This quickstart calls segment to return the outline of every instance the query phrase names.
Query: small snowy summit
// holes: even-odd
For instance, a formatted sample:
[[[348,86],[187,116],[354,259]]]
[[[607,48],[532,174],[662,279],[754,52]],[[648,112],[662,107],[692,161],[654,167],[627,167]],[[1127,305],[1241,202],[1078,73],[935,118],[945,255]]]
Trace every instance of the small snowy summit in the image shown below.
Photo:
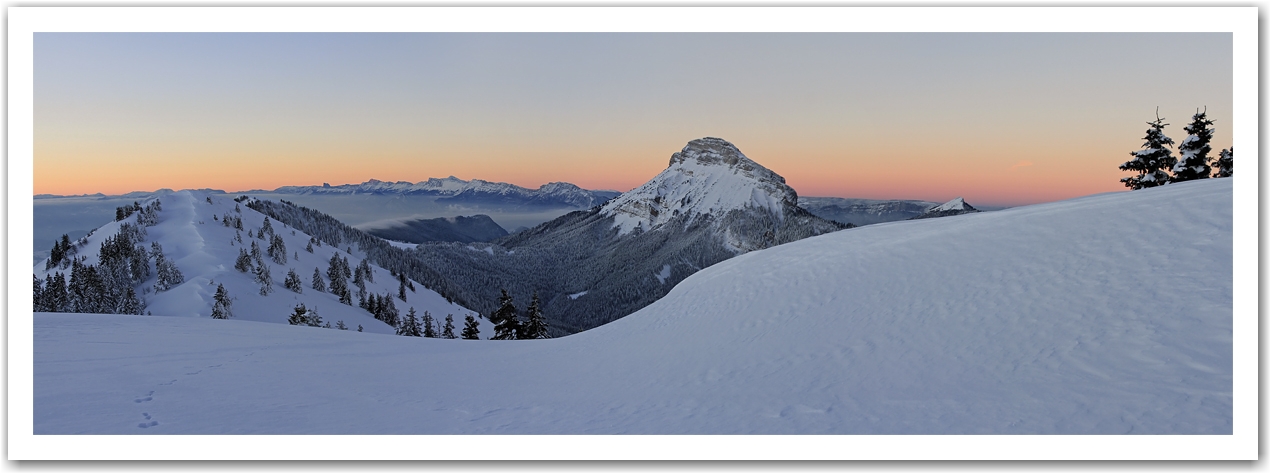
[[[720,138],[707,137],[690,141],[681,151],[673,154],[666,169],[645,184],[606,203],[601,210],[601,215],[613,217],[620,234],[625,235],[638,228],[648,232],[682,215],[686,215],[689,223],[699,215],[709,214],[722,216],[733,210],[760,209],[781,220],[788,210],[796,207],[798,199],[795,191],[785,183],[784,178],[748,158],[734,145]]]
[[[931,208],[927,210],[922,214],[914,217],[911,219],[919,219],[943,217],[968,213],[975,213],[980,211],[964,201],[963,197],[958,197],[943,204]]]

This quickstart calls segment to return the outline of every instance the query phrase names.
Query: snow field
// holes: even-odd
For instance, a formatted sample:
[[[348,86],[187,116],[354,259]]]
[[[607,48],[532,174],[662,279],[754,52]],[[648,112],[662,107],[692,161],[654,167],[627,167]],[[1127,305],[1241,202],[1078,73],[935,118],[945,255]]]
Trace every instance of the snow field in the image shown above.
[[[1232,429],[1232,302],[1231,179],[1216,179],[955,217],[887,223],[836,232],[738,256],[692,275],[657,302],[618,321],[562,339],[500,342],[422,339],[200,318],[35,314],[35,433],[470,434],[1230,434]]]

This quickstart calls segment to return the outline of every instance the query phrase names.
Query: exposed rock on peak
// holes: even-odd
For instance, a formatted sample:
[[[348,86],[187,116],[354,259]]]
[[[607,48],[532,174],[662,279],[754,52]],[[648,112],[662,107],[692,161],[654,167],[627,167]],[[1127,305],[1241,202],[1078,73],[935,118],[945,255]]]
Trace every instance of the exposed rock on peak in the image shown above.
[[[691,141],[680,151],[672,155],[669,165],[665,170],[643,185],[608,202],[601,210],[602,215],[614,217],[620,234],[626,234],[638,229],[648,231],[682,215],[690,222],[702,214],[722,217],[734,210],[759,209],[782,221],[790,210],[797,208],[797,193],[785,183],[784,178],[751,160],[732,144],[723,139],[707,137]]]

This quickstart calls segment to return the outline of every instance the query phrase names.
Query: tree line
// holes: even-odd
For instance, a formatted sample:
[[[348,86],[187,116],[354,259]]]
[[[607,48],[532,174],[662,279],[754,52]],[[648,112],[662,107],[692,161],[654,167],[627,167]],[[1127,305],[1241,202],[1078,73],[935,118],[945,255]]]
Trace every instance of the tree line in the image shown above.
[[[1142,149],[1130,153],[1134,158],[1118,166],[1121,171],[1135,171],[1136,175],[1119,179],[1125,186],[1133,190],[1198,179],[1231,177],[1233,173],[1233,148],[1223,149],[1214,157],[1209,156],[1212,150],[1210,143],[1215,132],[1213,121],[1207,118],[1206,111],[1197,111],[1192,120],[1184,129],[1188,135],[1177,148],[1179,156],[1174,156],[1171,149],[1175,142],[1163,133],[1164,128],[1169,125],[1158,114],[1157,108],[1156,120],[1149,122]]]

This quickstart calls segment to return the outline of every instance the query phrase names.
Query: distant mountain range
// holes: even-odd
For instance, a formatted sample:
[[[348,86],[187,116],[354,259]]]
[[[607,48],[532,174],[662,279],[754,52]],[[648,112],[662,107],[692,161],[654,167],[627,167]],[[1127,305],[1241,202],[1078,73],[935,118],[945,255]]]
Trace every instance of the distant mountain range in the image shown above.
[[[618,191],[602,190],[588,190],[567,182],[552,182],[535,189],[529,189],[512,184],[475,179],[467,181],[451,176],[443,179],[433,178],[416,183],[406,181],[388,182],[372,179],[360,184],[309,186],[284,186],[271,191],[258,191],[286,194],[325,195],[356,194],[391,195],[421,195],[442,197],[436,202],[493,205],[536,206],[560,206],[580,208],[591,208],[619,195]]]

